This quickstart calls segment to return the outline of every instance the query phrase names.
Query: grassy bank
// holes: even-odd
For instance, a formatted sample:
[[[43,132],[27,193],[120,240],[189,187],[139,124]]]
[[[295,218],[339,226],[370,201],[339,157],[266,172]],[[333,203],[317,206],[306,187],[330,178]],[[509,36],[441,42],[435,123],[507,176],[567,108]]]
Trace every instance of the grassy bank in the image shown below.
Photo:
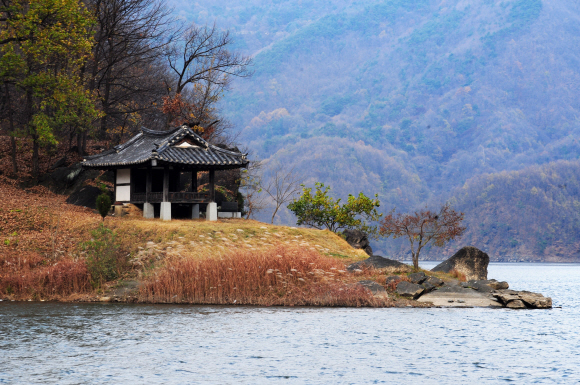
[[[368,257],[363,251],[354,249],[338,235],[328,231],[271,225],[249,220],[222,220],[214,223],[201,220],[176,220],[169,222],[142,219],[138,214],[121,218],[107,218],[102,229],[100,216],[89,209],[66,204],[65,197],[53,194],[42,188],[24,191],[4,180],[0,185],[0,199],[3,203],[0,214],[0,298],[18,300],[94,301],[109,298],[138,302],[304,306],[400,306],[407,302],[390,296],[376,297],[356,283],[361,280],[372,280],[384,284],[385,272],[366,270],[352,274],[346,271],[346,265]]]

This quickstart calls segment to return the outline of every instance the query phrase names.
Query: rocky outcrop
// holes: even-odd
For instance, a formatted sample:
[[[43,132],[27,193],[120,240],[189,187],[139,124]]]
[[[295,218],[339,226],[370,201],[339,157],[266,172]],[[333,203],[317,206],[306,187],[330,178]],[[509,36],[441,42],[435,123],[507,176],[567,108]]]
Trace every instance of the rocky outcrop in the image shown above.
[[[509,288],[509,284],[505,281],[499,282],[493,279],[491,280],[472,280],[467,282],[463,282],[460,284],[464,287],[469,288],[482,292],[492,292],[496,290],[501,290]]]
[[[498,290],[492,294],[496,298],[505,306],[509,308],[520,309],[524,309],[528,308],[533,309],[541,309],[552,308],[552,299],[548,297],[544,297],[542,294],[525,291],[503,290]]]
[[[425,288],[417,284],[405,281],[402,281],[397,284],[396,289],[396,293],[403,297],[407,297],[415,299],[419,298],[424,292]]]
[[[381,269],[390,268],[399,268],[403,270],[411,269],[409,266],[400,262],[379,256],[372,256],[367,259],[362,261],[356,262],[348,266],[347,268],[349,271],[353,271],[364,268],[364,267],[369,268]]]
[[[436,287],[440,286],[444,284],[444,281],[436,277],[435,277],[430,276],[422,283],[425,284],[427,283]]]
[[[349,245],[356,249],[361,249],[365,251],[369,256],[373,256],[373,252],[367,235],[363,232],[358,230],[343,230],[342,234]]]
[[[489,281],[475,281],[458,283],[456,282],[448,282],[436,289],[430,291],[426,289],[423,295],[418,298],[418,302],[431,302],[434,306],[447,307],[504,307],[512,309],[545,309],[553,307],[551,298],[545,297],[542,294],[525,291],[501,290],[495,290],[489,286],[488,282],[495,283],[499,281],[491,280]],[[504,286],[508,285],[504,282],[498,282]],[[428,281],[425,281],[423,284],[424,287]]]
[[[102,193],[100,189],[96,187],[92,186],[84,186],[79,190],[70,195],[67,199],[66,202],[74,205],[87,207],[92,209],[96,209],[96,198]]]
[[[420,284],[424,282],[427,278],[426,274],[423,272],[416,272],[418,273],[413,273],[408,275],[408,279],[409,279],[411,283]]]
[[[467,280],[487,280],[487,269],[489,262],[489,256],[482,251],[474,247],[469,246],[461,249],[453,256],[435,267],[431,271],[437,272],[439,271],[448,273],[454,270],[462,274],[464,274]]]

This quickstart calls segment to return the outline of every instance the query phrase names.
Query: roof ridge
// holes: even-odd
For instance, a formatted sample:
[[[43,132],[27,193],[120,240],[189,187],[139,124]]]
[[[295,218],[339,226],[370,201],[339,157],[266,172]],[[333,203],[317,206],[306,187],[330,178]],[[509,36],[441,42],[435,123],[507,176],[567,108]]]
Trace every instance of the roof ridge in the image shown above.
[[[181,125],[177,127],[173,128],[166,131],[162,131],[149,129],[145,127],[141,127],[142,134],[143,133],[152,136],[168,136],[173,134],[181,128]]]

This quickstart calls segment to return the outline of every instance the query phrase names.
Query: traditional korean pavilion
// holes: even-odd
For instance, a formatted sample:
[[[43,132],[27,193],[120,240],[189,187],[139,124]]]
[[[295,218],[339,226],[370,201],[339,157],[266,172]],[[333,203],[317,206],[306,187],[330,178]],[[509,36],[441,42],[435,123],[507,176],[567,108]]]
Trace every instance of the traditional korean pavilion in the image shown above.
[[[171,220],[172,206],[179,205],[180,209],[188,206],[191,210],[191,218],[199,218],[200,204],[206,206],[206,220],[217,220],[217,205],[215,201],[215,171],[243,168],[249,164],[245,154],[211,145],[186,124],[168,131],[156,131],[142,128],[141,132],[126,142],[100,154],[86,157],[82,163],[82,167],[105,170],[113,170],[115,174],[115,203],[131,203],[143,207],[143,217],[154,218],[157,211],[161,220]],[[198,175],[199,171],[207,171],[209,175],[208,188],[198,192]],[[186,192],[181,186],[184,176],[191,179]]]

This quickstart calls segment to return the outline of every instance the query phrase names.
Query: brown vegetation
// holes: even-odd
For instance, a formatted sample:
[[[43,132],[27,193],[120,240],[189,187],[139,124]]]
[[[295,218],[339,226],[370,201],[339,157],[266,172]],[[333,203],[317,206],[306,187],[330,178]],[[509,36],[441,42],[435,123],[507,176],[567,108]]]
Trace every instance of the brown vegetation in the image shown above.
[[[203,259],[176,258],[167,261],[165,266],[154,273],[147,279],[140,292],[142,298],[148,302],[194,303],[201,304],[283,305],[296,306],[384,306],[392,304],[392,300],[375,298],[370,292],[355,283],[356,279],[348,274],[344,264],[332,258],[321,256],[318,252],[298,248],[278,247],[264,252],[241,251],[231,252],[219,257],[210,257]]]
[[[4,250],[0,258],[0,295],[9,296],[16,300],[24,300],[28,299],[39,300],[57,300],[75,294],[86,293],[92,290],[89,280],[89,275],[84,260],[74,260],[65,258],[52,262],[35,253],[28,253],[24,255],[16,252]]]

